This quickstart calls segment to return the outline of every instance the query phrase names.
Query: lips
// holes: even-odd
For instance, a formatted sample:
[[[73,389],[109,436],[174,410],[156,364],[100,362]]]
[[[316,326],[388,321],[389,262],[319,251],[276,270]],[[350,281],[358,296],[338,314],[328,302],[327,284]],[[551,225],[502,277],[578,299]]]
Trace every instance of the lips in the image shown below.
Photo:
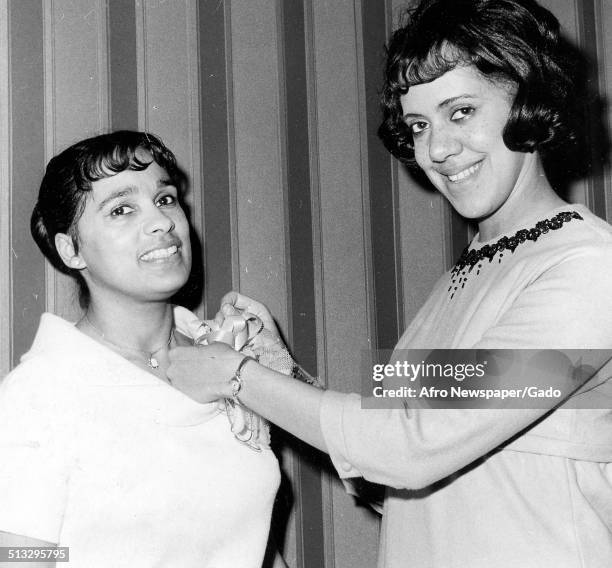
[[[152,249],[143,254],[139,258],[140,260],[146,262],[164,262],[173,257],[177,254],[179,250],[179,246],[177,244],[173,244],[165,247],[160,247]]]
[[[468,178],[476,173],[480,168],[483,162],[479,162],[475,164],[463,170],[462,170],[455,174],[446,174],[446,176],[451,182],[455,183],[460,182]]]

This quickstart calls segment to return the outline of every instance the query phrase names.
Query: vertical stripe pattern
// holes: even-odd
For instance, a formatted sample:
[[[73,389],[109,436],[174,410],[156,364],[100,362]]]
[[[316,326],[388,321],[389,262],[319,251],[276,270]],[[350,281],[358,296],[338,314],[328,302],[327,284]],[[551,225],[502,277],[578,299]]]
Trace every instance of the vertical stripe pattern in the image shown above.
[[[134,0],[109,0],[108,7],[108,21],[110,74],[109,79],[111,92],[110,97],[111,130],[138,130],[138,90],[136,69],[137,65],[136,22],[136,12]]]
[[[291,348],[295,358],[312,374],[317,374],[317,329],[314,261],[312,232],[313,228],[312,209],[310,148],[311,144],[309,128],[308,103],[309,87],[308,83],[304,7],[303,2],[296,0],[290,0],[283,3],[283,38],[284,66],[283,83],[286,100],[286,146],[287,180],[286,192],[288,228],[288,253],[287,258],[290,305],[290,327],[289,332]],[[298,556],[301,566],[324,566],[324,535],[321,521],[322,511],[321,463],[319,454],[302,445],[297,447],[303,453],[309,453],[308,457],[302,456],[295,460],[296,480],[294,494],[298,511]]]
[[[41,313],[46,309],[73,320],[80,316],[72,281],[49,267],[30,238],[29,218],[47,159],[78,139],[113,129],[148,129],[160,136],[177,155],[188,184],[187,202],[193,223],[196,263],[203,267],[195,309],[212,318],[222,295],[233,287],[268,304],[299,363],[338,391],[360,391],[361,350],[392,347],[405,326],[421,306],[439,275],[453,263],[469,239],[470,229],[424,181],[390,158],[377,138],[384,43],[406,2],[397,0],[0,0],[0,374],[8,372],[30,345]],[[275,435],[285,477],[273,530],[291,565],[307,568],[368,568],[375,565],[379,520],[347,495],[325,458],[288,437]],[[604,31],[612,24],[612,6],[603,0],[541,0],[560,17],[569,38],[583,48],[596,62],[592,84],[604,95],[612,91],[611,44]],[[591,177],[571,184],[567,193],[610,220],[612,213],[609,149],[599,124],[612,125],[611,111],[592,105],[589,122]]]
[[[11,2],[9,6],[10,77],[11,143],[11,203],[10,272],[12,279],[12,323],[13,330],[12,353],[12,365],[16,364],[21,356],[30,346],[41,314],[44,309],[45,289],[45,275],[44,262],[37,247],[31,238],[29,221],[42,175],[44,160],[44,138],[41,134],[44,104],[43,63],[43,16],[41,0],[24,0],[19,2]]]
[[[199,6],[200,75],[201,79],[200,100],[200,109],[202,145],[201,167],[202,171],[202,185],[200,196],[203,205],[204,225],[203,249],[204,253],[205,305],[209,318],[214,316],[222,296],[233,287],[233,242],[231,218],[229,214],[232,209],[231,190],[233,183],[233,163],[230,107],[231,103],[231,55],[227,49],[228,37],[231,33],[228,23],[230,17],[229,4],[221,4],[216,0],[204,0]]]

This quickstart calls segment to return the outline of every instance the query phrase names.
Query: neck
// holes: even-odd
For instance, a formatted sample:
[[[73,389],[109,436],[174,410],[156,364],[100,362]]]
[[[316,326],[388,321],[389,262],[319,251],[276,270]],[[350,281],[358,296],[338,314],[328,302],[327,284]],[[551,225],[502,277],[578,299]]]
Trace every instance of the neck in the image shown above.
[[[525,156],[525,162],[517,181],[510,195],[500,208],[488,217],[480,220],[478,224],[480,241],[488,241],[513,229],[524,222],[544,216],[553,209],[567,204],[556,193],[550,185],[544,171],[539,154],[536,152]]]
[[[115,300],[110,303],[102,302],[93,298],[86,312],[86,318],[95,331],[103,335],[106,339],[115,344],[127,346],[145,351],[154,351],[167,343],[173,326],[173,319],[172,306],[165,302],[138,303],[133,301],[127,301],[123,302]],[[83,331],[87,331],[82,319],[78,326]]]

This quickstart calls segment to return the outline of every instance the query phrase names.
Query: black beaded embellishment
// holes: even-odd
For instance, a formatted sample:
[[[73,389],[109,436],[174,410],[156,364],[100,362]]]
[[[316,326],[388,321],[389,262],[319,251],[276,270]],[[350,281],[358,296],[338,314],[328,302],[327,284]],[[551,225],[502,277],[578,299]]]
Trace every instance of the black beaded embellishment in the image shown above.
[[[582,216],[575,211],[564,211],[551,218],[540,221],[531,229],[522,229],[518,231],[511,237],[503,236],[496,243],[485,245],[479,249],[470,249],[469,246],[465,248],[457,262],[451,270],[451,284],[447,291],[451,292],[451,300],[459,287],[464,288],[467,276],[477,266],[476,275],[480,274],[483,260],[488,259],[490,264],[499,252],[498,262],[501,263],[505,251],[509,250],[512,254],[518,246],[527,241],[537,241],[540,236],[550,231],[559,229],[566,223],[574,219],[583,220]]]

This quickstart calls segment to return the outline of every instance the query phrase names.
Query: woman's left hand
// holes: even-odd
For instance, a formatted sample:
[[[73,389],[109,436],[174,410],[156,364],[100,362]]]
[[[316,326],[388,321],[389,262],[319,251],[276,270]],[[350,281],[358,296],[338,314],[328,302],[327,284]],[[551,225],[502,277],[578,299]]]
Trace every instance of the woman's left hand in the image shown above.
[[[194,400],[200,403],[207,403],[232,396],[230,380],[244,356],[225,344],[216,342],[207,346],[185,347],[175,347],[169,351],[170,364],[167,370],[167,376],[173,386]]]

